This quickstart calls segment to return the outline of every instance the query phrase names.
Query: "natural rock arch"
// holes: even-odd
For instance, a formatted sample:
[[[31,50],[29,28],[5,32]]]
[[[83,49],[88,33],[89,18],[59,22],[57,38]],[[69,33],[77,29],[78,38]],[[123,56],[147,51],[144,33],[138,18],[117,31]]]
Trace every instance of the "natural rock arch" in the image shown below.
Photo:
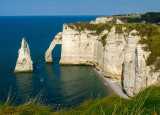
[[[46,63],[52,63],[53,61],[52,57],[52,53],[54,49],[57,44],[62,44],[62,32],[59,32],[55,37],[51,43],[48,49],[45,54],[45,59]]]

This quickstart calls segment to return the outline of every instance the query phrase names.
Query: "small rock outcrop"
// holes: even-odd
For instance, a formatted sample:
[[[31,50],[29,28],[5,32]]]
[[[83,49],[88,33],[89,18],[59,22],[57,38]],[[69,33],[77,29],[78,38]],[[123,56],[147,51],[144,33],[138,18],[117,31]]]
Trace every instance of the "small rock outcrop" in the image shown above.
[[[94,20],[89,23],[93,24],[95,24],[104,23],[111,22],[115,19],[112,17],[99,17]]]
[[[91,21],[90,24],[98,24],[102,23],[103,24],[113,22],[117,24],[124,24],[120,19],[112,17],[100,17],[96,18],[96,19]]]
[[[30,53],[29,46],[25,39],[26,38],[22,38],[21,48],[19,49],[18,53],[18,57],[16,65],[14,72],[16,73],[23,72],[33,72],[33,63],[31,59]]]
[[[116,19],[116,24],[124,24],[120,19]]]

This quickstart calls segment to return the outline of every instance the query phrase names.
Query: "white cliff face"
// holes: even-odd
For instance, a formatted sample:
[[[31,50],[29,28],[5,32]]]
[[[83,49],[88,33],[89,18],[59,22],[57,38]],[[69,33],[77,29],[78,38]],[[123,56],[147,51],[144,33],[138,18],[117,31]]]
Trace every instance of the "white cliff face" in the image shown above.
[[[24,37],[22,40],[21,47],[18,52],[19,56],[18,54],[18,57],[16,65],[14,72],[16,73],[17,72],[33,72],[33,63],[31,59],[30,53],[29,46]]]
[[[128,38],[126,40],[126,44],[124,50],[124,58],[123,69],[123,73],[122,77],[123,81],[122,82],[124,86],[123,87],[125,90],[127,94],[131,96],[130,94],[134,92],[135,91],[131,89],[134,88],[135,86],[135,80],[136,74],[135,70],[136,64],[135,60],[136,61],[135,57],[137,41],[138,42],[140,38],[139,36],[133,36],[130,34]],[[130,89],[126,89],[129,87]]]
[[[104,74],[107,76],[112,78],[112,80],[116,81],[120,86],[121,84],[121,80],[122,70],[122,66],[124,59],[124,47],[126,43],[125,38],[123,34],[119,35],[121,34],[116,33],[115,27],[114,26],[108,34],[107,39],[106,37],[106,42],[104,54]]]
[[[146,60],[150,53],[151,52],[146,52],[142,49],[144,46],[145,45],[135,44],[137,45],[132,45],[132,47],[128,48],[127,49],[125,52],[125,57],[123,67],[123,88],[129,96],[133,96],[139,92],[142,89],[146,87],[157,83],[158,81],[158,76],[160,76],[160,71],[154,72],[152,71],[151,66],[147,66],[146,64]],[[131,52],[131,49],[135,49],[133,50]],[[129,47],[128,45],[125,47]],[[137,40],[138,42],[138,37]]]
[[[94,47],[96,40],[98,36],[92,36],[89,31],[80,32],[69,28],[67,25],[64,25],[62,37],[62,50],[60,64],[75,64],[73,65],[80,64],[84,64],[89,65],[93,63],[94,59]]]
[[[120,19],[116,19],[116,24],[124,24]]]
[[[157,83],[160,84],[160,76],[159,74]]]
[[[55,37],[51,43],[48,50],[46,51],[45,55],[45,59],[47,63],[53,62],[52,57],[52,53],[54,48],[57,44],[61,44],[62,40],[62,32],[59,32]]]
[[[103,23],[103,24],[111,22],[114,22],[115,20],[116,24],[125,24],[119,19],[115,19],[112,17],[99,17],[97,18],[96,19],[91,21],[90,24],[98,24]]]
[[[114,26],[109,33],[108,30],[104,30],[100,35],[93,34],[93,32],[88,30],[82,31],[80,32],[74,29],[69,28],[67,25],[64,25],[62,35],[62,50],[60,64],[65,65],[69,64],[78,65],[84,64],[87,65],[95,65],[95,67],[101,71],[105,76],[110,77],[112,81],[115,81],[118,85],[122,87],[123,89],[127,94],[127,95],[132,96],[139,92],[141,89],[145,87],[156,83],[159,82],[160,76],[160,71],[154,72],[151,71],[151,67],[146,65],[146,60],[150,53],[151,52],[145,52],[143,49],[144,45],[138,44],[138,42],[141,38],[137,35],[137,31],[134,30],[129,33],[124,32],[125,28],[123,28],[123,33],[121,34],[116,33],[115,27]],[[104,47],[103,45],[100,38],[106,34],[107,35],[106,40],[106,44]],[[55,41],[56,45],[57,41]]]
[[[94,20],[89,23],[93,24],[97,24],[102,23],[112,22],[114,18],[112,17],[99,17]]]

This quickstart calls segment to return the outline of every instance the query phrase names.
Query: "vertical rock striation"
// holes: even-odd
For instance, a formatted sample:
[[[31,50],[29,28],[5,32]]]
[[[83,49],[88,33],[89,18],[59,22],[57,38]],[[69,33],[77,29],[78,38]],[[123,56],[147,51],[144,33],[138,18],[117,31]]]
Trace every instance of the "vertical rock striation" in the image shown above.
[[[16,73],[19,72],[33,72],[33,63],[31,59],[30,53],[29,46],[25,39],[26,38],[22,38],[21,48],[19,49],[18,53],[18,57],[14,72]]]
[[[82,32],[76,31],[72,29],[71,29],[66,25],[64,23],[63,27],[63,31],[62,38],[63,38],[62,43],[62,50],[60,64],[66,65],[75,64],[73,65],[81,64],[92,65],[92,64],[94,60],[94,47],[96,40],[97,36],[94,37],[90,35],[90,32],[86,30],[87,31]]]
[[[62,32],[59,32],[55,37],[51,43],[48,50],[46,51],[45,55],[45,59],[47,63],[52,63],[53,62],[52,57],[52,53],[54,48],[57,44],[61,44],[62,40]]]
[[[63,28],[63,32],[61,34],[61,41],[59,42],[55,39],[52,41],[55,43],[51,43],[50,47],[47,51],[45,56],[50,58],[46,58],[46,62],[51,61],[52,61],[51,56],[52,58],[52,51],[55,45],[60,43],[62,44],[62,48],[60,64],[63,65],[95,65],[95,67],[101,71],[105,76],[110,77],[112,81],[116,82],[119,86],[121,86],[128,96],[132,96],[139,92],[141,89],[148,86],[159,82],[160,77],[160,71],[154,72],[152,70],[152,66],[147,66],[146,61],[150,53],[143,50],[144,45],[140,44],[138,44],[138,42],[141,38],[142,37],[138,36],[138,32],[135,30],[130,31],[129,33],[125,31],[125,27],[122,28],[122,33],[117,33],[115,27],[112,27],[111,30],[105,30],[100,33],[100,35],[95,34],[94,31],[92,31],[85,29],[83,31],[79,31],[75,29],[70,28],[68,25],[64,24]],[[102,38],[106,35],[105,44],[103,43]],[[94,21],[92,23],[98,23],[101,21]],[[57,34],[56,39],[58,35]]]
[[[89,23],[93,24],[95,24],[104,23],[111,22],[115,19],[112,17],[99,17],[94,20]]]

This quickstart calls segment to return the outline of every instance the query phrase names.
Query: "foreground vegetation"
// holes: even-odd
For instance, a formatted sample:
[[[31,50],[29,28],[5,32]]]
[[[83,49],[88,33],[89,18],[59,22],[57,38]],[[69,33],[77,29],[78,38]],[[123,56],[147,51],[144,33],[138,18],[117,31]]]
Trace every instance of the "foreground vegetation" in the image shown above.
[[[53,111],[52,107],[48,106],[41,105],[37,103],[33,103],[31,102],[36,100],[30,100],[29,102],[19,106],[13,106],[8,104],[8,102],[0,104],[0,114],[4,115],[8,115],[12,114],[17,115],[34,115],[32,114],[41,115],[82,115],[80,114],[89,115],[118,115],[116,114],[120,115],[124,114],[125,115],[159,115],[160,113],[160,86],[152,86],[142,91],[137,95],[134,97],[130,99],[128,99],[122,98],[118,96],[112,95],[103,99],[90,100],[86,101],[78,107],[77,108],[68,110],[64,109]]]

